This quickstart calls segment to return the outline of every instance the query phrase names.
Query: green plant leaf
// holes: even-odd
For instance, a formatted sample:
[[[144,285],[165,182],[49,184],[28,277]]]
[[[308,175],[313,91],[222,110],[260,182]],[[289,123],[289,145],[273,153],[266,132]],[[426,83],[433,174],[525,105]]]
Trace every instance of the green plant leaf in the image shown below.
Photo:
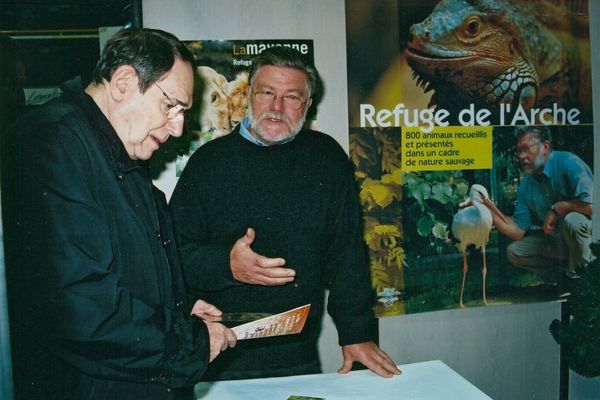
[[[430,234],[433,227],[435,223],[435,221],[430,213],[428,213],[423,216],[417,221],[417,230],[418,234],[424,237],[426,237]]]
[[[448,225],[442,222],[437,221],[434,225],[432,229],[432,233],[435,238],[445,241],[449,241],[449,232],[447,228]]]

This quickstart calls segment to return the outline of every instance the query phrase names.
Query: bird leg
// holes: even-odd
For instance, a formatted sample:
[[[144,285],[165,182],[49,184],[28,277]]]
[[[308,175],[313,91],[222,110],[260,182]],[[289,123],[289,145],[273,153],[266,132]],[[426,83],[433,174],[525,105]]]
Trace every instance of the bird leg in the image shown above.
[[[485,305],[488,305],[486,297],[486,280],[487,272],[486,263],[486,259],[485,246],[482,247],[483,265],[482,271],[483,287],[483,301]]]
[[[463,253],[463,275],[461,288],[460,295],[460,307],[463,308],[465,307],[463,303],[463,296],[466,278],[466,276],[468,269],[467,260],[467,256],[466,249]]]

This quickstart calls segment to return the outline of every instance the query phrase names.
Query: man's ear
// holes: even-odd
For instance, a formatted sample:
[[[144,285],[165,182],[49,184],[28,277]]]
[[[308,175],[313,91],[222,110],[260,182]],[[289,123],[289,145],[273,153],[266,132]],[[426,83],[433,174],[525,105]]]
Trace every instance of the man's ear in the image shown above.
[[[545,140],[543,143],[544,149],[545,151],[549,151],[551,148],[551,144],[549,140]]]
[[[139,80],[136,72],[134,68],[128,65],[122,65],[117,68],[113,74],[110,83],[110,87],[111,97],[118,102],[124,100],[132,94],[139,90],[138,84]]]

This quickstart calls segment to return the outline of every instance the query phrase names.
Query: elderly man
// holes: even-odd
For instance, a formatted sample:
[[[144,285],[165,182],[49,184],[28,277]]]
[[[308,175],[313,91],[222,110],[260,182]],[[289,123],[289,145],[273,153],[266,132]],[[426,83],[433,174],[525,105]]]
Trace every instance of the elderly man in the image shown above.
[[[235,344],[235,334],[222,324],[202,321],[189,313],[207,317],[221,314],[214,306],[199,300],[191,307],[186,306],[183,281],[164,195],[152,185],[145,161],[171,136],[181,136],[184,111],[191,106],[193,86],[193,58],[185,46],[172,35],[161,30],[123,30],[108,41],[89,84],[85,85],[79,78],[65,83],[61,97],[37,109],[13,126],[3,151],[2,201],[5,238],[7,285],[13,343],[15,399],[168,399],[191,398],[191,388],[219,352]]]
[[[231,134],[210,142],[195,152],[188,163],[176,187],[171,202],[187,285],[208,301],[227,311],[277,313],[309,303],[311,309],[304,331],[297,335],[243,341],[232,351],[228,351],[210,366],[204,378],[213,380],[236,379],[315,373],[320,371],[317,347],[317,339],[324,308],[324,290],[327,285],[330,290],[328,309],[336,324],[344,360],[341,373],[349,371],[355,360],[386,378],[400,373],[391,358],[374,343],[372,300],[368,264],[362,241],[358,202],[351,165],[346,154],[330,135],[302,128],[319,83],[317,71],[294,49],[275,46],[256,57],[249,75],[249,114]]]
[[[516,149],[524,176],[519,186],[515,211],[512,218],[503,218],[500,213],[492,213],[496,229],[514,241],[507,247],[507,255],[510,262],[516,266],[528,269],[546,276],[557,273],[556,267],[562,267],[568,275],[573,275],[575,267],[585,265],[591,261],[590,245],[591,241],[591,225],[593,185],[593,176],[589,167],[573,153],[553,150],[549,129],[545,127],[522,127],[517,130],[518,140]],[[490,208],[496,209],[489,199],[485,202]]]

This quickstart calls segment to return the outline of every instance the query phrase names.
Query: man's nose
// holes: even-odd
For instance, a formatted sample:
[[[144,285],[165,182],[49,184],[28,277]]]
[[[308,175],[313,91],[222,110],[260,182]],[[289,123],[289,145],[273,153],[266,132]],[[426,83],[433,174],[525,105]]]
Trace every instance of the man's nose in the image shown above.
[[[169,134],[170,135],[174,137],[179,137],[181,136],[183,132],[184,122],[184,116],[180,114],[178,115],[172,119],[167,120],[166,129]]]
[[[284,107],[284,101],[283,103],[284,97],[282,96],[278,96],[274,98],[271,104],[271,108],[274,110],[279,111],[283,109]]]

